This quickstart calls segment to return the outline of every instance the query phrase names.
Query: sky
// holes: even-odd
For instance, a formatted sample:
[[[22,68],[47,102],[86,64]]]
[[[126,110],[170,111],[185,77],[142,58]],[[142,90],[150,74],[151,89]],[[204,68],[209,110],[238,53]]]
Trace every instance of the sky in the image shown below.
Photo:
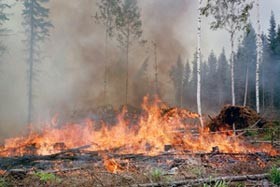
[[[230,50],[229,35],[224,31],[213,31],[209,30],[209,20],[208,20],[204,18],[203,21],[202,26],[203,24],[202,31],[202,44],[203,42],[202,48],[202,52],[206,57],[210,53],[213,48],[218,55],[221,50],[222,47],[225,47],[228,56],[229,56]],[[263,33],[267,34],[267,33],[269,26],[269,19],[271,15],[271,11],[273,11],[275,15],[276,23],[280,24],[280,0],[260,0],[260,9],[261,25],[261,29]],[[256,11],[255,6],[253,10],[252,10],[250,19],[253,24],[254,28],[258,28],[256,26]],[[191,7],[193,14],[195,14],[195,8],[196,4],[192,3],[192,9]],[[195,20],[192,21],[193,28],[195,28],[196,24]],[[192,33],[196,33],[193,30]],[[195,35],[191,36],[195,38]]]

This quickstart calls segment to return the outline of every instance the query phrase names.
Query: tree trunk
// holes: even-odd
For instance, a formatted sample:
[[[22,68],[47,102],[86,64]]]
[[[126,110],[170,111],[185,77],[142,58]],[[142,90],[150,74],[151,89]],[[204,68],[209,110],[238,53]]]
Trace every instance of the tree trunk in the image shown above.
[[[201,127],[205,126],[203,124],[203,123],[201,107],[201,21],[202,13],[200,9],[201,9],[202,0],[198,0],[199,5],[198,8],[198,18],[197,35],[197,103],[198,113],[200,116],[199,120],[200,118]]]
[[[256,109],[257,113],[260,113],[260,109],[259,92],[259,83],[260,69],[261,55],[262,42],[261,39],[261,33],[260,16],[260,7],[259,0],[257,0],[257,32],[257,53],[256,70]]]
[[[232,105],[235,105],[235,82],[234,77],[235,79],[234,72],[234,34],[235,33],[231,32],[231,38],[230,36],[231,44],[231,55],[230,62],[231,60],[230,64],[231,63],[230,69],[231,67],[231,89],[232,101]]]
[[[28,58],[29,66],[29,72],[28,79],[29,83],[28,88],[28,117],[27,121],[29,125],[32,121],[33,115],[33,72],[34,54],[34,28],[33,11],[33,5],[34,1],[32,0],[31,3],[31,10],[30,27],[30,37],[29,46],[30,44],[29,53],[29,60]]]
[[[107,71],[108,73],[107,68],[108,68],[107,65],[108,61],[107,63],[108,59],[108,48],[107,50],[108,44],[108,24],[106,27],[105,46],[104,56],[105,54],[104,63],[104,99],[103,97],[105,106],[107,103]]]
[[[125,97],[125,103],[127,106],[128,102],[128,89],[129,73],[129,47],[130,33],[129,26],[127,29],[127,33],[126,48],[126,88],[125,92],[126,90]]]
[[[158,91],[158,68],[157,53],[157,44],[155,41],[154,46],[154,59],[155,57],[154,61],[155,65],[154,63],[155,73],[155,96],[158,96],[159,92]]]
[[[247,64],[246,71],[246,75],[245,86],[244,99],[243,106],[246,106],[247,105],[247,101],[248,89],[248,84],[249,70],[248,66]]]

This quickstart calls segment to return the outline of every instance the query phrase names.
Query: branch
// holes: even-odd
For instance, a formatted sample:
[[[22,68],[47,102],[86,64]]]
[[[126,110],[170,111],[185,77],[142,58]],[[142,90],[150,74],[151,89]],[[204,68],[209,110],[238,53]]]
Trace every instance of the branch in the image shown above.
[[[257,174],[255,175],[248,175],[232,176],[228,176],[212,178],[201,179],[187,180],[176,181],[167,183],[155,183],[137,184],[131,186],[134,187],[154,187],[171,186],[176,187],[180,186],[191,185],[196,185],[208,183],[213,183],[218,181],[233,182],[237,182],[251,180],[258,180],[267,179],[269,175],[267,174]]]

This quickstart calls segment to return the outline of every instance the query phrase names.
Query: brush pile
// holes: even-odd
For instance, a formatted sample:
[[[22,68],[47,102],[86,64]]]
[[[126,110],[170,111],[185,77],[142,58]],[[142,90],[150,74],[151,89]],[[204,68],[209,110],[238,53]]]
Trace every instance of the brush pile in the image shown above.
[[[214,118],[210,117],[211,121],[208,125],[211,131],[215,132],[216,131],[229,130],[233,129],[233,125],[235,124],[235,128],[238,129],[242,129],[247,128],[252,125],[254,125],[260,128],[263,127],[266,122],[257,112],[250,108],[249,107],[239,106],[225,105],[222,109],[219,114],[219,115]]]

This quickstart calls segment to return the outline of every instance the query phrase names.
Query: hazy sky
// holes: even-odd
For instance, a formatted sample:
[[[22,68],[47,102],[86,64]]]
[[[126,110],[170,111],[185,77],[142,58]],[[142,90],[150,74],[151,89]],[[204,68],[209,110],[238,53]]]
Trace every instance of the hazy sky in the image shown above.
[[[229,35],[224,31],[210,31],[209,28],[209,21],[205,19],[204,19],[202,31],[203,34],[202,39],[202,43],[204,44],[202,48],[202,53],[204,53],[207,57],[207,55],[213,48],[218,53],[221,49],[222,45],[223,46],[228,50],[226,50],[228,55],[229,53]],[[271,11],[273,11],[275,15],[276,23],[280,24],[280,0],[260,0],[261,11],[260,12],[261,18],[262,32],[267,33],[267,32],[269,25],[269,20],[271,13]],[[250,18],[255,28],[256,28],[256,9],[252,9],[254,10],[251,13],[251,18]],[[192,22],[193,26],[195,26],[196,22]],[[195,8],[194,6],[193,9],[195,12]],[[197,5],[193,4],[193,6]],[[192,36],[195,37],[195,35]],[[192,20],[195,21],[197,20]]]

